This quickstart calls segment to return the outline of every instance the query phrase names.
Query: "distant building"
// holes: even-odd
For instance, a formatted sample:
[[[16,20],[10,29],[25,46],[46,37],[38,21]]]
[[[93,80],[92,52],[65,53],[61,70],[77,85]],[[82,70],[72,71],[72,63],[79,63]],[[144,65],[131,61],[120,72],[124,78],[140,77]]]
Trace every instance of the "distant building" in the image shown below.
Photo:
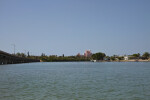
[[[129,57],[128,56],[124,56],[124,60],[129,60]]]
[[[85,57],[91,57],[92,55],[91,50],[86,50],[84,54]]]
[[[79,53],[75,56],[80,57],[81,57],[81,54]]]
[[[79,53],[75,56],[78,57],[83,57],[85,56]]]
[[[127,55],[129,56],[124,56],[124,60],[134,60],[139,58],[137,57],[135,57],[131,55]]]

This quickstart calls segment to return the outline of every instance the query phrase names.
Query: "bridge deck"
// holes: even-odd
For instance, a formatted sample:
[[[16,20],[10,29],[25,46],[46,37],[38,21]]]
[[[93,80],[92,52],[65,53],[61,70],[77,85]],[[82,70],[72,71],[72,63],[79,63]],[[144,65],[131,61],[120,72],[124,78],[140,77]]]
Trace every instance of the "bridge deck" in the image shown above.
[[[40,62],[40,60],[34,59],[25,58],[16,56],[8,53],[0,50],[0,65],[3,64],[12,64],[23,63],[36,62]]]

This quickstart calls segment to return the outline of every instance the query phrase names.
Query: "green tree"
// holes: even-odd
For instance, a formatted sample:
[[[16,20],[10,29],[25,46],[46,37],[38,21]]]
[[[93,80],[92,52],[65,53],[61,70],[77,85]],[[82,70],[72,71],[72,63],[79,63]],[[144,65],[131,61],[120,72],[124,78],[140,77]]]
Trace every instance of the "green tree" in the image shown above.
[[[112,56],[109,58],[113,61],[116,59],[114,58],[116,57]]]
[[[123,60],[124,58],[125,57],[121,56],[117,58],[120,60]]]
[[[98,52],[98,53],[93,54],[92,57],[94,60],[103,60],[106,55],[105,54],[105,53]]]
[[[23,53],[18,53],[20,52],[16,53],[16,56],[21,57],[25,57],[27,56]]]
[[[43,52],[41,55],[42,57],[46,56]]]
[[[21,53],[21,57],[25,57],[27,56],[23,53]]]
[[[135,57],[140,57],[140,53],[138,53],[136,54],[131,55]]]
[[[146,52],[141,56],[144,57],[146,59],[148,59],[150,56],[150,54],[147,52]]]
[[[15,55],[20,57],[21,55],[18,51]]]

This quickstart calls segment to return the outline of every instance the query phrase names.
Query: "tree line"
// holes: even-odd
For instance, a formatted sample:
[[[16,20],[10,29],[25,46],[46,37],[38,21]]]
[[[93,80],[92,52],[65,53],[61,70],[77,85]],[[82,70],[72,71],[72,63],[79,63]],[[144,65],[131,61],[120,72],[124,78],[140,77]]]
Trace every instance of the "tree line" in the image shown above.
[[[52,55],[48,56],[43,53],[42,52],[41,56],[38,56],[30,55],[29,52],[27,54],[23,53],[19,53],[19,52],[15,54],[16,56],[28,58],[33,59],[38,59],[45,62],[55,62],[70,61],[85,61],[96,60],[100,60],[104,61],[102,60],[113,61],[120,60],[124,60],[124,56],[119,56],[115,55],[111,56],[106,56],[106,54],[101,52],[98,52],[91,55],[93,56],[89,57],[79,56],[78,55],[74,56],[64,56],[64,53],[62,56]],[[129,59],[149,59],[150,57],[150,53],[148,52],[146,52],[141,55],[140,53],[136,53],[131,55],[128,55]]]

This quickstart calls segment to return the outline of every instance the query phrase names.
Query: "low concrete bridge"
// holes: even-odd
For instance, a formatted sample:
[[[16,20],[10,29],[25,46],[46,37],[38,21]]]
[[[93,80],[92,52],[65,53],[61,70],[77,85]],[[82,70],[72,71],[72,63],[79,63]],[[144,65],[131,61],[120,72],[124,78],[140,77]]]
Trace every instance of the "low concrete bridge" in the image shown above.
[[[0,50],[0,65],[5,64],[12,64],[23,63],[36,62],[40,62],[40,60],[34,59],[30,59],[16,56],[5,52]]]

